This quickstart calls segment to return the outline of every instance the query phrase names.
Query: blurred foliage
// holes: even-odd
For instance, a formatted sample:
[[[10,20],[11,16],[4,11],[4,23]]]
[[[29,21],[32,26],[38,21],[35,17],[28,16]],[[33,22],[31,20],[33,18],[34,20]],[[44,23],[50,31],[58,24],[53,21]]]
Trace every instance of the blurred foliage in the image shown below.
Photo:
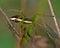
[[[47,0],[41,0],[41,2],[39,4],[37,8],[37,9],[34,15],[33,15],[33,17],[31,18],[32,19],[32,24],[29,24],[29,25],[27,24],[29,27],[28,27],[28,30],[26,31],[25,38],[23,39],[23,43],[25,43],[25,44],[22,44],[23,47],[24,45],[28,43],[29,40],[33,38],[33,36],[38,35],[40,36],[46,37],[49,41],[50,42],[50,48],[56,48],[56,44],[54,39],[58,39],[59,40],[59,38],[58,35],[55,30],[52,29],[51,26],[47,24],[47,22],[43,24],[43,21],[40,22],[41,24],[38,24],[38,21],[40,17],[42,16],[41,14],[43,14],[45,9],[47,7],[47,4],[48,3]],[[19,8],[20,5],[19,5],[20,1],[16,1],[14,2],[14,1],[8,1],[6,0],[5,2],[3,0],[1,0],[0,5],[3,8],[7,10],[7,7],[9,9],[13,8],[14,9],[15,8],[15,9],[21,9]],[[21,23],[19,23],[18,27],[21,26],[21,25],[25,27],[25,24],[23,23],[25,16],[22,12],[21,15],[22,16],[23,20]],[[34,33],[35,25],[38,25],[39,26],[40,31],[37,32],[38,34],[36,34],[34,35],[35,32]],[[2,5],[4,3],[4,4],[7,3],[6,7],[5,5]],[[29,33],[30,37],[26,34]],[[10,37],[11,38],[10,40],[12,39],[12,37]],[[6,42],[3,42],[3,43],[6,43]],[[9,14],[8,12],[7,14]],[[37,27],[36,29],[38,29]],[[2,2],[4,2],[2,3]],[[9,7],[9,6],[11,6]],[[9,31],[10,32],[10,30]],[[52,36],[50,37],[50,36]],[[51,38],[51,37],[53,37]],[[52,38],[54,38],[52,39]],[[7,1],[7,2],[6,1]],[[18,3],[19,2],[19,3]],[[9,5],[8,5],[9,4]],[[12,4],[13,4],[13,5]],[[12,5],[12,6],[11,5]],[[18,5],[18,6],[17,5]],[[20,13],[20,12],[19,12]],[[15,14],[15,13],[14,14]],[[1,23],[2,24],[2,23]],[[6,26],[5,26],[6,27]],[[11,33],[12,34],[12,33]],[[10,34],[9,35],[10,35]],[[9,39],[9,38],[8,38]],[[13,40],[12,40],[13,41]],[[11,44],[11,43],[10,43]],[[10,46],[9,46],[10,47]],[[8,47],[7,48],[8,48]]]

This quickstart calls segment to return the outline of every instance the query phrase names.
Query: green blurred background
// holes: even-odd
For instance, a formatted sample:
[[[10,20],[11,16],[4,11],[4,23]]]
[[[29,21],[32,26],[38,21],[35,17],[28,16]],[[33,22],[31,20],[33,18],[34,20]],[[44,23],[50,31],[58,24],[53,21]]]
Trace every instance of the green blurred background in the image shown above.
[[[26,17],[32,17],[36,13],[38,6],[42,2],[42,0],[25,0],[25,3],[24,0],[22,1],[22,0],[0,0],[0,6],[6,13],[10,17],[14,15],[20,14],[20,12],[19,11],[22,9],[23,12],[24,12],[25,15],[26,15]],[[16,37],[12,34],[12,32],[9,30],[8,25],[6,24],[6,21],[5,22],[0,12],[0,48],[16,48],[17,42],[18,40],[16,39]],[[44,8],[44,10],[43,10],[43,15],[42,16],[49,25],[52,26],[52,28],[54,28],[55,31],[56,31],[55,25],[54,25],[53,19],[48,16],[45,15],[44,14],[48,14],[51,15],[51,14],[48,3],[46,4],[46,7]],[[59,20],[60,20],[60,6],[59,5],[60,3],[59,2],[60,2],[60,0],[51,0],[53,6],[53,8],[56,15],[56,17],[60,28],[60,21]],[[36,31],[39,31],[39,26],[35,27],[38,28]],[[19,10],[17,12],[12,10],[13,8],[14,10]],[[40,18],[39,21],[37,23],[40,23]],[[22,4],[23,4],[23,7]],[[44,0],[43,0],[44,1]],[[23,2],[23,3],[22,2]],[[24,3],[24,4],[23,3]],[[44,4],[45,4],[45,3]],[[40,8],[41,9],[41,8]],[[11,10],[12,10],[12,11]],[[46,16],[46,17],[45,17]]]

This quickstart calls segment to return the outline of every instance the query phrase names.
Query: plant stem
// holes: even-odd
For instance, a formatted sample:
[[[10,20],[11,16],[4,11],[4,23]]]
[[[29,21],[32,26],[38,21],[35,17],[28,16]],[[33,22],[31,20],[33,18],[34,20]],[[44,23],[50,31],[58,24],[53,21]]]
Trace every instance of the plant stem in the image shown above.
[[[55,13],[54,13],[52,5],[50,0],[48,0],[48,4],[49,4],[52,15],[53,16],[54,16],[53,18],[57,31],[60,38],[60,31],[57,21]]]

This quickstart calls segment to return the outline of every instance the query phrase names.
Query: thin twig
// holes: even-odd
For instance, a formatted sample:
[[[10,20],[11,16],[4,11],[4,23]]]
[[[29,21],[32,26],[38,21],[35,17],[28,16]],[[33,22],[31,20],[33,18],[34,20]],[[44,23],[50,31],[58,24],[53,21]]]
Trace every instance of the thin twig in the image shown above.
[[[0,12],[5,19],[7,23],[12,29],[14,32],[13,32],[17,38],[19,40],[20,40],[19,35],[19,33],[12,24],[10,20],[4,11],[0,8]]]
[[[57,21],[55,14],[53,10],[53,8],[50,0],[48,0],[48,4],[49,4],[52,15],[53,16],[54,16],[53,18],[57,31],[60,38],[60,31]]]

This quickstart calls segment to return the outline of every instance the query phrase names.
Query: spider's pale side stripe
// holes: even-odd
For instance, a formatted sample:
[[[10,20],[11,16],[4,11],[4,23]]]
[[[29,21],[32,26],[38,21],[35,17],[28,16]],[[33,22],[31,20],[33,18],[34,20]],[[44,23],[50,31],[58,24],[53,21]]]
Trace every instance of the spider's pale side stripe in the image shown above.
[[[10,20],[15,20],[17,18],[10,18]]]
[[[22,19],[14,18],[10,18],[10,20],[15,21],[13,20],[22,21]],[[26,23],[32,23],[32,21],[23,21]]]
[[[18,21],[22,21],[22,19],[15,19]]]
[[[30,21],[23,21],[26,23],[33,23]]]
[[[12,18],[9,19],[13,21],[15,20],[20,21],[22,21],[22,19]]]

